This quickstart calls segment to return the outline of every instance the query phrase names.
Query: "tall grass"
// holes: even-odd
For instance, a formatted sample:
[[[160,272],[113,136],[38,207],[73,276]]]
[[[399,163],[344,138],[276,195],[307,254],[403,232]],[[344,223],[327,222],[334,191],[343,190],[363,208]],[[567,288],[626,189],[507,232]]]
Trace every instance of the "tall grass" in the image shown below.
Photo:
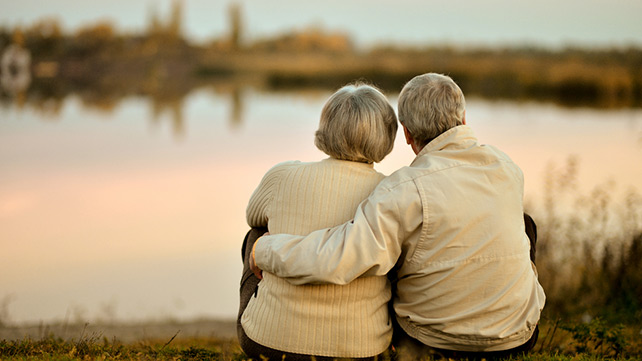
[[[541,282],[547,294],[546,316],[553,318],[577,319],[587,322],[596,317],[612,322],[620,322],[642,325],[642,198],[635,189],[630,189],[618,198],[615,181],[608,181],[596,186],[586,194],[582,194],[577,183],[577,162],[572,156],[562,168],[549,167],[546,177],[543,207],[534,215],[538,225],[537,264]]]

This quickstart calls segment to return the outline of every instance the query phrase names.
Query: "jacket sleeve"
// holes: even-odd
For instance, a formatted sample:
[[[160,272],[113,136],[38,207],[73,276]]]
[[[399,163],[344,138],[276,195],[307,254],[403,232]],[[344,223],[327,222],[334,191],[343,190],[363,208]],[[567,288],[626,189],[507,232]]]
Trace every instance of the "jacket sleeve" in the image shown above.
[[[261,237],[257,242],[254,251],[257,265],[263,270],[285,278],[292,284],[321,283],[346,284],[361,276],[384,276],[395,264],[401,253],[401,244],[407,235],[408,229],[416,226],[405,224],[394,192],[387,189],[378,187],[371,196],[359,205],[354,220],[336,227],[316,231],[306,236],[297,236],[281,234]],[[410,222],[421,223],[421,208]]]

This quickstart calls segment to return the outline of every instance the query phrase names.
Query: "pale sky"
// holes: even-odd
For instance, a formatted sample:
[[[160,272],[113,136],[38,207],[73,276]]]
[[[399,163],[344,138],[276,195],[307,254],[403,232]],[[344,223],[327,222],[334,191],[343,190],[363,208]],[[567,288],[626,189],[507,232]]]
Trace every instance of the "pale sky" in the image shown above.
[[[240,0],[247,38],[252,39],[313,26],[330,31],[341,31],[349,34],[359,46],[369,46],[380,42],[417,45],[432,44],[535,45],[558,47],[567,45],[604,47],[633,45],[642,46],[642,22],[638,19],[642,13],[642,0],[545,0],[531,1],[495,0],[473,2],[457,0],[327,0],[321,5],[310,1],[290,0],[269,1],[263,0]],[[171,0],[0,0],[0,26],[27,25],[43,17],[58,17],[66,30],[73,30],[98,20],[110,20],[120,30],[142,30],[147,23],[152,8],[163,17],[169,13]],[[225,35],[228,25],[227,10],[233,0],[184,0],[184,32],[193,39],[200,40]]]

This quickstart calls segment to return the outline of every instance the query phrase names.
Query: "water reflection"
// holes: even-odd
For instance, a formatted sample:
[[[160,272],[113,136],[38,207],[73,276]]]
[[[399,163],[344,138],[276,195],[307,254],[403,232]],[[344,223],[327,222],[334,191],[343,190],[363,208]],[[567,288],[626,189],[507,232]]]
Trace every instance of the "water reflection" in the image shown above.
[[[59,319],[78,310],[89,320],[106,317],[104,304],[118,304],[109,311],[111,318],[123,319],[208,316],[231,317],[235,314],[240,260],[238,246],[245,232],[244,209],[250,195],[266,171],[275,163],[290,159],[313,161],[324,157],[312,144],[321,109],[331,91],[267,91],[257,87],[242,87],[232,82],[222,82],[188,90],[166,90],[166,97],[133,96],[97,107],[88,95],[61,97],[58,102],[27,102],[23,109],[13,105],[0,107],[0,247],[0,273],[13,275],[0,278],[0,291],[11,295],[10,311],[14,321]],[[642,109],[606,110],[583,108],[563,108],[550,103],[490,101],[469,97],[467,116],[481,142],[497,145],[514,159],[525,171],[527,203],[537,205],[546,189],[545,180],[547,169],[563,167],[572,156],[579,194],[589,194],[594,187],[615,178],[615,185],[608,187],[614,198],[631,187],[642,191],[642,147],[638,140],[642,130]],[[399,134],[393,152],[375,168],[387,174],[410,163],[414,156]],[[54,108],[56,123],[45,110]],[[396,94],[390,94],[391,103],[396,104]]]
[[[170,90],[157,91],[154,95],[142,97],[150,108],[150,122],[153,127],[160,127],[165,120],[169,123],[176,141],[184,138],[186,132],[185,103],[190,94],[198,93],[204,90],[208,90],[228,100],[230,109],[227,119],[227,123],[230,128],[238,128],[243,124],[244,104],[243,83],[224,83],[220,85],[210,84],[198,88],[182,89],[171,89],[171,83],[165,84]],[[57,95],[56,90],[47,87],[41,88],[39,92],[31,92],[27,97],[22,84],[10,79],[5,85],[11,87],[12,98],[0,102],[0,108],[9,109],[15,106],[19,109],[27,109],[32,110],[39,114],[38,120],[45,122],[55,122],[59,120],[65,103],[70,97]],[[124,97],[117,97],[112,94],[105,94],[94,91],[86,91],[73,96],[78,98],[86,110],[96,110],[107,115],[113,114],[121,102],[128,100]],[[107,119],[112,119],[108,115]]]
[[[372,49],[356,49],[348,34],[327,32],[312,28],[244,42],[243,8],[233,5],[229,8],[229,35],[203,44],[190,44],[182,35],[182,2],[175,0],[167,20],[150,13],[150,26],[139,34],[121,33],[107,22],[92,23],[66,34],[57,20],[44,19],[26,27],[0,28],[0,273],[0,323],[8,309],[13,322],[76,318],[76,322],[97,319],[184,318],[202,316],[233,317],[237,309],[237,288],[240,269],[239,244],[246,230],[244,207],[263,174],[275,163],[293,158],[311,162],[323,157],[312,142],[323,103],[334,89],[361,77],[387,90],[393,103],[403,82],[427,70],[448,73],[461,85],[468,98],[468,119],[482,142],[496,145],[508,154],[525,170],[527,203],[534,206],[551,187],[547,173],[565,169],[578,177],[573,186],[582,195],[596,187],[615,194],[623,189],[642,190],[642,81],[639,70],[642,59],[641,49],[603,50],[566,49],[558,52],[532,48],[459,50],[451,47],[402,48],[384,44]],[[393,152],[375,168],[387,174],[411,162],[414,156],[399,133]]]
[[[172,128],[172,132],[177,139],[181,139],[184,135],[185,129],[183,111],[183,98],[180,98],[168,100],[153,98],[151,101],[152,115],[151,120],[156,126],[159,123],[164,113],[168,113]]]
[[[231,108],[230,123],[232,127],[238,127],[242,124],[243,110],[243,100],[242,93],[240,87],[236,86],[237,87],[233,87],[231,97],[231,104],[232,104]]]

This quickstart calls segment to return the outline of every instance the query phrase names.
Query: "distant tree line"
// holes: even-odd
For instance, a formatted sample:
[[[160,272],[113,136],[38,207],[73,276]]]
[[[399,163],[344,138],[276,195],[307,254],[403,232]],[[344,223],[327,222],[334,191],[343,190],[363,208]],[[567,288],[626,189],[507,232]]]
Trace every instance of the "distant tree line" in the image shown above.
[[[309,87],[334,89],[356,79],[370,81],[391,92],[397,92],[407,80],[420,73],[434,71],[450,74],[470,94],[493,98],[526,98],[553,101],[568,105],[603,107],[638,107],[642,105],[642,50],[637,48],[621,49],[578,49],[551,50],[531,47],[496,49],[457,48],[445,46],[408,47],[382,46],[366,50],[356,49],[347,34],[311,28],[249,41],[244,37],[242,10],[237,4],[228,8],[229,28],[228,34],[204,44],[192,44],[183,35],[182,2],[174,1],[168,18],[163,21],[152,8],[147,28],[141,33],[126,34],[118,31],[108,22],[99,22],[65,33],[56,19],[44,19],[24,27],[0,28],[0,56],[11,44],[23,47],[30,53],[32,81],[28,91],[39,94],[24,99],[37,99],[55,96],[62,97],[71,92],[107,94],[110,99],[136,94],[166,97],[183,95],[187,90],[223,77],[231,81],[248,82],[275,89]],[[8,91],[0,91],[0,100],[7,101]]]

